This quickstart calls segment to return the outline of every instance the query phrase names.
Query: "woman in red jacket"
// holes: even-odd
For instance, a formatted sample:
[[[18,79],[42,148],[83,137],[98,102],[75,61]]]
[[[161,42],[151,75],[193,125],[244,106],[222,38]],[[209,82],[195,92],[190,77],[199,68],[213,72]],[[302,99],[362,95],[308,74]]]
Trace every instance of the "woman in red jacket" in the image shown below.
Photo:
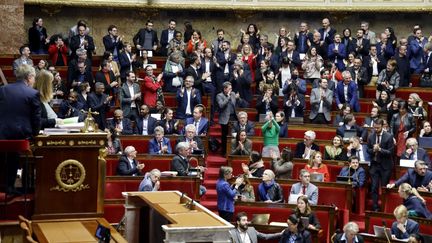
[[[145,67],[146,76],[144,79],[143,83],[141,85],[141,91],[143,99],[143,103],[147,105],[150,109],[156,107],[156,103],[159,99],[160,100],[164,103],[163,95],[162,90],[163,84],[164,84],[162,80],[162,73],[157,76],[157,77],[153,74],[153,70],[152,66],[149,65]]]
[[[50,46],[49,47],[48,51],[50,59],[52,63],[52,65],[57,66],[67,66],[67,57],[68,49],[60,35],[56,35],[52,37]]]

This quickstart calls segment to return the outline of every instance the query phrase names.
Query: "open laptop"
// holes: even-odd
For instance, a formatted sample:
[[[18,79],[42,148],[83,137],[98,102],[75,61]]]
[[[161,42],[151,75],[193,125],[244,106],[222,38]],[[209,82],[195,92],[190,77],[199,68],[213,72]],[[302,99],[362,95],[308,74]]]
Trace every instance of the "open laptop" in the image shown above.
[[[297,204],[297,200],[300,195],[303,195],[301,194],[292,194],[292,192],[289,196],[288,200],[288,204]]]
[[[387,238],[391,239],[391,229],[387,227],[384,228],[383,226],[373,225],[374,233],[376,237],[381,238]]]
[[[432,137],[419,137],[419,147],[426,149],[427,148],[432,148]]]
[[[270,216],[270,214],[253,214],[253,219],[252,217],[251,223],[257,225],[268,225],[269,220]]]
[[[349,179],[352,183],[353,180],[353,177],[351,176],[337,176],[336,182],[343,183],[348,183]]]
[[[324,180],[324,174],[320,173],[311,173],[310,176],[310,180],[313,182],[323,182]]]
[[[350,130],[345,130],[343,139],[344,143],[345,141],[349,141],[349,139],[357,135],[357,130],[353,129],[348,129]]]

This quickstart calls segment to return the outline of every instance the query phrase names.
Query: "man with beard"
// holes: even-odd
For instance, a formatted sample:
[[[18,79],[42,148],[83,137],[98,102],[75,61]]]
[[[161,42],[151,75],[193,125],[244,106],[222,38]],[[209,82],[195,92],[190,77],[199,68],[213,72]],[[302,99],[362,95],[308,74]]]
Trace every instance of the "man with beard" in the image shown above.
[[[289,40],[287,44],[287,49],[286,54],[284,53],[282,53],[281,58],[285,57],[285,55],[289,59],[292,66],[299,66],[301,63],[299,52],[295,50],[296,48],[294,41]]]
[[[217,65],[218,65],[217,80],[216,86],[217,88],[217,93],[221,92],[223,89],[223,83],[230,80],[232,74],[233,68],[234,63],[237,57],[237,55],[231,51],[230,44],[231,43],[227,41],[223,41],[222,46],[222,47],[219,52],[216,53]]]
[[[213,40],[212,44],[211,45],[211,50],[215,53],[219,52],[221,50],[224,39],[224,30],[222,29],[218,29],[216,33],[217,33],[217,39]]]
[[[162,56],[167,56],[167,51],[168,45],[173,38],[175,38],[176,34],[181,32],[176,30],[176,20],[170,18],[168,28],[162,31],[160,39],[161,49],[160,51]]]
[[[113,55],[113,60],[117,62],[119,61],[120,50],[124,49],[123,48],[123,43],[122,41],[123,37],[119,36],[118,37],[117,26],[111,24],[108,28],[108,35],[104,36],[103,39],[103,43],[105,47],[105,50],[111,52]]]
[[[205,94],[210,95],[211,99],[211,109],[210,113],[211,121],[213,121],[214,112],[215,108],[216,86],[216,73],[217,69],[216,62],[216,58],[214,57],[212,52],[210,48],[205,48],[204,51],[204,58],[201,58],[201,62],[200,69],[202,74],[208,74],[206,75],[207,79],[203,79],[202,86],[203,84],[203,89]]]
[[[308,42],[308,44],[310,47],[311,48],[316,48],[317,52],[317,54],[321,56],[323,59],[327,59],[327,53],[328,43],[324,41],[321,41],[321,36],[320,32],[317,32],[317,31],[313,33],[313,37],[312,41]],[[333,43],[333,40],[332,41]]]
[[[241,108],[245,107],[249,107],[249,105],[252,99],[253,99],[253,95],[251,89],[252,79],[249,70],[244,70],[244,66],[242,61],[236,61],[234,65],[234,68],[232,78],[230,81],[232,83],[233,87],[233,91],[239,94],[241,99],[245,101],[241,105],[239,104]]]
[[[334,38],[334,43],[333,43],[329,45],[327,55],[330,60],[334,63],[335,63],[339,71],[344,71],[345,67],[344,60],[347,56],[345,45],[341,42],[341,38],[340,34],[336,34]]]
[[[369,52],[370,42],[369,40],[364,38],[364,33],[366,32],[362,29],[358,29],[357,32],[356,36],[357,38],[352,40],[352,50],[349,51],[353,51],[358,55],[362,56],[367,56]]]
[[[98,115],[94,115],[94,118],[100,130],[104,130],[106,126],[106,114],[109,110],[110,106],[110,101],[112,100],[112,96],[108,96],[108,95],[104,93],[105,87],[103,83],[97,82],[95,85],[95,92],[91,93],[88,96],[88,100],[89,106],[93,112],[94,111],[95,111],[99,113]]]
[[[283,231],[279,233],[267,234],[262,233],[257,231],[254,227],[250,227],[248,226],[249,222],[248,221],[247,214],[244,212],[239,212],[236,217],[237,227],[238,228],[232,229],[231,228],[230,233],[232,241],[236,243],[244,243],[248,242],[253,243],[257,243],[258,239],[263,240],[277,239],[281,237]]]
[[[133,41],[135,45],[137,50],[141,51],[142,50],[153,51],[151,50],[155,51],[157,48],[158,43],[157,32],[153,30],[153,22],[149,19],[146,24],[146,28],[143,28],[139,30],[137,34],[133,37]]]
[[[70,49],[72,53],[71,58],[73,60],[76,56],[76,52],[78,49],[82,49],[86,50],[88,58],[89,58],[91,62],[93,50],[94,51],[95,51],[95,47],[93,39],[86,31],[86,25],[82,23],[81,22],[78,26],[78,34],[72,37],[70,43]]]
[[[369,79],[368,78],[367,69],[364,67],[362,67],[362,61],[360,57],[356,57],[354,60],[354,64],[352,67],[348,67],[346,70],[350,72],[354,82],[358,85],[359,97],[359,98],[363,98],[364,96],[364,86],[368,84]]]
[[[133,134],[133,130],[132,125],[129,119],[123,117],[123,111],[119,109],[118,109],[114,111],[114,118],[107,121],[108,124],[107,125],[108,129],[113,129],[119,134],[125,135],[129,135]]]
[[[332,43],[333,43],[334,37],[337,31],[333,28],[330,25],[330,21],[328,18],[324,18],[322,21],[322,28],[319,29],[320,36],[322,43],[326,43],[328,45]]]
[[[150,116],[150,110],[148,106],[143,104],[140,108],[140,117],[137,118],[136,123],[136,131],[138,135],[153,135],[155,127],[157,126],[157,119],[153,117]]]
[[[370,116],[365,118],[364,125],[362,126],[367,127],[373,127],[374,123],[376,122],[379,117],[379,111],[378,107],[372,107],[370,114]]]
[[[309,33],[308,24],[305,22],[301,22],[299,26],[299,32],[296,33],[294,37],[294,42],[296,46],[296,50],[300,53],[302,54],[306,54],[308,50],[308,47],[307,42],[313,39],[313,35],[310,31]]]

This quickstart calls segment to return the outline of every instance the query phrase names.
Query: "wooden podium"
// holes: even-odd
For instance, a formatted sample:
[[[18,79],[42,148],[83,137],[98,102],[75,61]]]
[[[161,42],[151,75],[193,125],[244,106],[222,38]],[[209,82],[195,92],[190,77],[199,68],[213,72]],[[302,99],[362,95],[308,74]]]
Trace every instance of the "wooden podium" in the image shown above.
[[[106,166],[105,155],[106,133],[78,133],[74,134],[48,135],[35,137],[36,174],[35,193],[35,206],[33,219],[72,218],[95,217],[103,217],[103,210]]]
[[[156,192],[124,192],[123,194],[126,198],[125,212],[126,220],[126,238],[127,242],[170,243],[197,242],[203,242],[226,243],[231,242],[230,237],[229,230],[234,228],[234,226],[198,203],[187,197],[182,195],[179,191],[158,191]]]

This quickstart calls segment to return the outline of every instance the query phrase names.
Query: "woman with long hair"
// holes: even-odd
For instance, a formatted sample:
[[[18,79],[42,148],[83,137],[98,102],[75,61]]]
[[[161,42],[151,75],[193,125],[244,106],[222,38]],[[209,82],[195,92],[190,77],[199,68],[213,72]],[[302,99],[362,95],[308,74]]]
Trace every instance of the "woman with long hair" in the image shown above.
[[[288,122],[286,121],[285,114],[283,111],[277,111],[275,115],[275,119],[278,124],[280,128],[279,133],[279,137],[284,138],[288,137]]]
[[[283,191],[281,186],[276,182],[275,181],[275,175],[273,171],[268,169],[263,172],[262,182],[259,184],[258,189],[259,200],[264,202],[277,203],[282,203],[284,202],[283,195]]]
[[[345,28],[343,31],[341,43],[343,43],[345,47],[346,53],[349,53],[351,49],[352,45],[352,41],[351,30],[350,28]]]
[[[317,217],[310,207],[310,204],[308,200],[308,197],[304,195],[300,195],[297,199],[297,206],[294,211],[295,215],[303,221],[303,218],[307,218],[308,220],[307,224],[305,224],[306,221],[303,222],[304,227],[307,229],[315,230],[319,230],[321,227],[320,223]]]
[[[244,202],[254,202],[255,200],[254,188],[250,181],[248,176],[245,174],[243,174],[238,176],[243,178],[243,182],[239,187],[238,189],[237,200]],[[232,188],[234,186],[233,184]]]
[[[393,115],[392,119],[390,123],[390,131],[393,135],[396,141],[397,147],[397,156],[400,157],[406,148],[405,143],[406,145],[406,139],[412,136],[415,131],[416,127],[413,116],[412,114],[408,112],[408,105],[406,101],[402,101],[398,103],[398,108],[399,112]]]
[[[390,93],[388,91],[384,90],[380,92],[378,97],[376,101],[372,101],[373,106],[378,108],[380,114],[387,114],[391,107],[392,103],[392,101],[390,97]]]
[[[255,74],[257,66],[256,63],[256,56],[253,52],[253,51],[252,47],[248,44],[244,44],[241,51],[242,55],[242,60],[243,62],[248,64],[250,71],[252,79],[253,80],[255,80]]]
[[[396,49],[397,45],[397,38],[395,34],[394,29],[391,27],[386,27],[384,31],[384,32],[387,36],[388,40],[388,44],[389,43],[392,45],[393,49]]]
[[[55,71],[52,72],[52,73],[54,77],[53,84],[53,98],[56,99],[63,99],[66,97],[67,91],[66,85],[63,81],[61,77],[59,72]]]
[[[293,163],[291,162],[292,158],[291,148],[284,148],[281,152],[279,157],[279,154],[273,151],[272,152],[270,157],[272,158],[271,166],[275,174],[277,179],[291,179],[292,177]]]
[[[248,155],[251,153],[252,149],[252,142],[251,140],[247,138],[247,134],[245,130],[240,130],[236,135],[236,137],[235,138],[231,140],[231,155]]]
[[[41,115],[41,129],[48,128],[52,128],[58,125],[63,124],[63,120],[59,118],[50,105],[50,101],[52,100],[53,96],[53,92],[52,83],[54,78],[52,74],[46,70],[42,70],[36,75],[35,89],[39,91],[40,95],[40,100],[42,104],[41,107],[42,110]]]
[[[57,35],[52,36],[50,42],[50,44],[48,50],[49,55],[51,62],[52,65],[57,66],[66,66],[68,65],[67,58],[68,52],[68,48],[66,44],[64,42],[63,37],[59,34],[55,34]]]
[[[263,81],[259,82],[258,87],[258,91],[260,91],[256,93],[263,94],[264,86],[267,85],[271,87],[274,95],[278,95],[280,87],[279,88],[279,83],[276,79],[276,77],[274,72],[272,69],[268,68],[263,74],[265,78],[264,79]]]
[[[164,128],[164,134],[167,135],[178,135],[180,134],[179,129],[179,124],[180,122],[176,119],[174,119],[174,111],[170,108],[165,108],[163,113],[162,114],[161,119],[158,124],[160,126]]]
[[[43,19],[39,17],[37,17],[33,19],[32,26],[28,31],[28,38],[30,51],[35,54],[47,54],[47,45],[45,45],[49,42],[46,28],[44,27],[43,26]]]
[[[324,159],[327,160],[347,160],[346,150],[345,150],[342,137],[338,135],[336,135],[333,139],[331,145],[326,145],[325,148],[325,152]]]
[[[195,51],[199,49],[200,49],[204,50],[207,46],[207,44],[206,40],[202,38],[201,32],[198,30],[194,30],[192,34],[192,36],[190,40],[188,40],[188,42],[186,50],[187,55],[190,55]]]
[[[312,174],[313,173],[319,173],[323,174],[324,178],[324,182],[328,182],[330,181],[330,177],[327,166],[326,165],[322,163],[322,156],[321,152],[317,151],[314,151],[310,157],[308,164],[305,165],[304,169],[305,169]]]
[[[419,137],[432,137],[432,132],[431,123],[428,121],[423,121],[422,125],[422,129],[420,131]]]
[[[311,47],[307,52],[307,53],[304,58],[302,64],[302,68],[305,72],[304,71],[303,77],[311,83],[313,83],[316,79],[320,79],[320,70],[323,65],[323,59],[317,52],[317,51],[316,47]]]
[[[116,128],[112,128],[110,129],[105,129],[105,132],[107,132],[107,145],[106,147],[108,151],[108,154],[112,155],[117,154],[121,154],[122,152],[122,145],[120,139],[118,138],[118,134],[119,135],[115,129]]]
[[[423,101],[417,93],[411,93],[409,96],[407,101],[408,105],[408,112],[409,112],[415,116],[419,116],[417,117],[421,120],[425,120],[423,119],[427,118],[427,112],[424,108],[423,105]]]
[[[249,37],[249,44],[254,47],[258,45],[259,44],[260,34],[259,36],[259,31],[256,24],[251,24],[253,23],[249,24],[247,30],[245,31],[242,29],[240,30],[243,35],[248,35]]]

